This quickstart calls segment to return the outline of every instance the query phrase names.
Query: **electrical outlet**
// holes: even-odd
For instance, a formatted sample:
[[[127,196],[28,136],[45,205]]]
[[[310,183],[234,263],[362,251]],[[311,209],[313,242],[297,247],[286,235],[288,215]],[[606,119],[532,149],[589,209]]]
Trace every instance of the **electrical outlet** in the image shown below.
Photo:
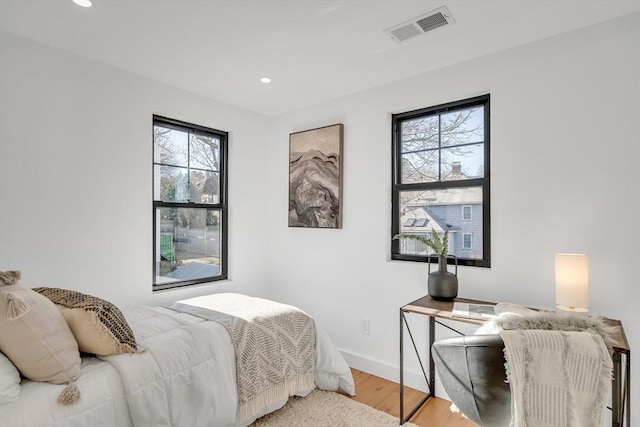
[[[361,319],[360,324],[360,331],[362,335],[370,335],[370,321],[367,319]]]

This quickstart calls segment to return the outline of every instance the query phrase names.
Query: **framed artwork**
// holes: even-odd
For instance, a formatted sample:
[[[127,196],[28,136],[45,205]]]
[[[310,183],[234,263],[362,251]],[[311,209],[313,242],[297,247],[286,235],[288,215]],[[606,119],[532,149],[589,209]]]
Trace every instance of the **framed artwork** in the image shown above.
[[[342,200],[342,163],[343,123],[328,126],[290,134],[289,155],[289,227],[324,228],[341,228]]]

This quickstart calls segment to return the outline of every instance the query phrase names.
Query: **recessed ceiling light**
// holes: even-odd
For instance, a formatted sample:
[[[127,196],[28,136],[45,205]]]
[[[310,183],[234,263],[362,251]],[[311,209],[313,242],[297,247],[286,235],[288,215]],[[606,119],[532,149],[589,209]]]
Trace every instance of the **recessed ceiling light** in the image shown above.
[[[92,6],[92,4],[90,0],[73,0],[74,3],[82,7],[87,7],[87,8]]]
[[[261,77],[260,80],[262,83],[269,83],[273,80],[269,77],[265,76],[263,77]]]

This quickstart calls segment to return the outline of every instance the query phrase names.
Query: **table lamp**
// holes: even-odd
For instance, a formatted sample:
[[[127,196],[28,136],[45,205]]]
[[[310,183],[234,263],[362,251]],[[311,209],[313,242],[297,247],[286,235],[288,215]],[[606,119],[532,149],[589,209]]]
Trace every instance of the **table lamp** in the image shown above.
[[[588,260],[587,256],[583,254],[575,254],[559,253],[555,255],[555,274],[556,308],[557,311],[576,313],[588,313],[589,309],[589,283]]]

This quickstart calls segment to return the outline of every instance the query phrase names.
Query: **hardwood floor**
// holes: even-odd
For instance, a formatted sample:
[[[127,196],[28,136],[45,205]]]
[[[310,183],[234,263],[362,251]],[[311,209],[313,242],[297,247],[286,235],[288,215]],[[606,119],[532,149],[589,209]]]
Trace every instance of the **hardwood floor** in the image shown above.
[[[352,368],[353,377],[355,382],[357,395],[353,399],[399,418],[399,384]],[[475,423],[463,417],[459,414],[450,412],[450,402],[439,398],[432,398],[409,420],[420,427],[478,427]],[[416,405],[425,394],[415,389],[405,388],[405,412]]]

